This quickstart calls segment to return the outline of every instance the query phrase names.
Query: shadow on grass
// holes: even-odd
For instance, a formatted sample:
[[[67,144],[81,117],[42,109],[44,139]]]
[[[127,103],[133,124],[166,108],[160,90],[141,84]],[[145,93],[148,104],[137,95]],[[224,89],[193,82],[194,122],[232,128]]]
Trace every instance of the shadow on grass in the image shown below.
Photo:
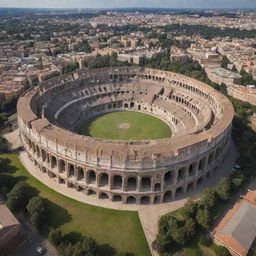
[[[55,228],[59,228],[62,225],[71,221],[72,220],[71,216],[68,212],[67,210],[60,206],[47,199],[45,199],[46,206],[48,211],[48,215],[46,220],[48,225],[48,229],[51,227]]]
[[[68,241],[72,244],[73,244],[73,245],[79,241],[83,238],[81,234],[81,233],[74,231],[73,231],[69,233],[64,236],[64,239]]]
[[[113,256],[118,255],[116,249],[107,244],[102,244],[104,245],[98,245],[98,254],[101,256],[106,256],[104,255]]]
[[[0,173],[13,174],[19,169],[16,166],[12,165],[11,164],[11,160],[7,158],[1,158],[0,161]]]

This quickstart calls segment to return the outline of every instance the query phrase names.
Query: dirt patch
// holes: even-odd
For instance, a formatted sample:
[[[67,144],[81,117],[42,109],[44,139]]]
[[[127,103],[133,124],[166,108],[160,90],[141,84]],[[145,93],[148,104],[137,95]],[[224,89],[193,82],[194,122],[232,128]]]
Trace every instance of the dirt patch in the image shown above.
[[[123,129],[129,129],[130,128],[130,124],[128,123],[120,123],[118,126],[118,128]]]

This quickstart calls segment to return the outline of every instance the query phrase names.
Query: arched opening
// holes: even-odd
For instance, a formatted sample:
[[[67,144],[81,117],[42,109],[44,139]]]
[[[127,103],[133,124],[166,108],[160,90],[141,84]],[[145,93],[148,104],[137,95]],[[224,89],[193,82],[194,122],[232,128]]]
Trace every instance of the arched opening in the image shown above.
[[[96,192],[92,190],[88,190],[88,196],[95,196],[96,194]]]
[[[180,169],[179,168],[178,175],[178,181],[180,181],[185,179],[185,168],[184,167]]]
[[[96,175],[94,171],[93,170],[89,170],[88,173],[88,184],[94,184],[96,181]]]
[[[136,201],[135,197],[129,196],[126,201],[127,204],[136,204]]]
[[[162,184],[159,183],[155,184],[154,189],[155,192],[160,192],[161,190],[161,185]]]
[[[121,195],[114,195],[113,200],[113,202],[122,202],[122,198]]]
[[[42,153],[42,157],[44,163],[47,159],[47,155],[45,150],[43,148]]]
[[[155,196],[154,200],[154,204],[156,204],[160,203],[160,196]]]
[[[172,184],[172,173],[173,172],[169,171],[165,173],[164,178],[165,184],[168,185]]]
[[[77,186],[77,191],[79,192],[84,190],[84,188],[80,186]]]
[[[183,189],[184,188],[180,187],[176,189],[175,198],[180,197],[183,193]]]
[[[212,152],[209,156],[208,161],[208,165],[212,164],[214,156],[214,152]]]
[[[42,167],[42,172],[44,173],[48,172],[47,171],[45,167]]]
[[[57,160],[55,156],[51,156],[51,168],[55,168],[57,165]]]
[[[141,105],[138,105],[138,110],[141,110]]]
[[[78,167],[78,180],[84,180],[84,169],[82,167]]]
[[[141,204],[145,205],[150,203],[150,198],[147,196],[143,196],[142,198],[141,196],[140,204]]]
[[[189,183],[187,187],[187,193],[193,191],[194,189],[194,184],[193,183]]]
[[[128,177],[127,184],[127,189],[128,191],[132,191],[136,190],[137,186],[137,179],[134,177],[130,177],[129,179]]]
[[[40,157],[40,151],[39,146],[36,146],[37,157]]]
[[[99,198],[102,199],[109,199],[109,196],[105,193],[100,193]]]
[[[201,184],[203,180],[203,178],[201,176],[197,181],[197,186]]]
[[[59,171],[62,172],[60,173],[65,172],[65,161],[61,159],[59,161]]]
[[[130,108],[134,108],[134,102],[131,102],[130,104]]]
[[[126,102],[124,105],[124,108],[128,109],[128,104]]]
[[[118,175],[115,175],[113,179],[113,189],[121,189],[122,187],[122,177]]]
[[[163,202],[168,202],[172,201],[172,192],[170,191],[166,191],[163,197]]]
[[[67,176],[71,177],[69,176],[74,176],[74,165],[73,164],[69,164],[69,175]]]
[[[199,171],[204,171],[205,166],[206,158],[204,158],[200,160],[199,163]]]
[[[105,173],[101,173],[99,176],[99,180],[100,178],[99,182],[99,186],[107,186],[108,184],[108,174]]]
[[[141,182],[141,190],[144,191],[150,191],[151,189],[151,178],[147,177],[142,177]]]
[[[218,159],[220,155],[221,151],[220,147],[218,148],[217,148],[215,156],[215,159]]]
[[[191,176],[195,175],[195,165],[193,164],[192,163],[189,167],[189,176]]]

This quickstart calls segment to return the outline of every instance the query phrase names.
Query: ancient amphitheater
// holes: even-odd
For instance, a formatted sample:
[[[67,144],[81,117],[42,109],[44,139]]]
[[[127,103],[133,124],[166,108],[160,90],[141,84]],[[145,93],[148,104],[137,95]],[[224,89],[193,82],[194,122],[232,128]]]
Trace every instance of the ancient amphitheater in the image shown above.
[[[18,119],[22,142],[27,153],[35,165],[51,179],[64,184],[71,189],[75,189],[86,196],[92,196],[115,202],[143,204],[154,204],[168,202],[191,190],[195,189],[207,176],[212,175],[225,156],[230,143],[233,109],[228,99],[204,83],[176,73],[137,67],[120,67],[89,70],[81,70],[72,74],[51,79],[28,91],[21,96],[18,103]],[[142,141],[114,141],[94,138],[80,135],[76,133],[81,122],[99,114],[108,112],[128,109],[146,113],[158,117],[169,125],[173,134],[172,138]]]

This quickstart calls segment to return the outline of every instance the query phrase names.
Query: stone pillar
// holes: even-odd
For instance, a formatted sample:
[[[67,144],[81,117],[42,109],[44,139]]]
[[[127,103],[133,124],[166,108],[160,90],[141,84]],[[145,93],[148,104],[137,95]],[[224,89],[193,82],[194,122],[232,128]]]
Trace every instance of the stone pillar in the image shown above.
[[[84,167],[84,176],[85,184],[88,184],[88,178],[87,171]]]
[[[136,191],[141,192],[141,183],[142,179],[139,175],[137,178],[137,185],[136,183],[137,187],[136,185]]]
[[[99,187],[100,182],[100,178],[99,173],[98,175],[95,171],[96,177],[96,186]]]
[[[112,189],[113,185],[113,176],[110,174],[108,174],[108,184],[110,191]]]
[[[65,168],[66,176],[68,179],[69,175],[69,165],[67,161],[65,163]]]
[[[178,179],[179,169],[177,169],[174,171],[175,175],[173,181],[174,181],[173,184],[177,184],[178,183]]]
[[[127,179],[124,177],[122,177],[122,190],[125,192],[127,189]]]
[[[194,168],[195,168],[195,174],[197,177],[199,170],[199,161],[197,161]]]
[[[155,181],[154,177],[151,177],[151,191],[154,191]]]
[[[185,180],[188,180],[189,176],[189,166],[191,165],[184,167],[185,169]]]
[[[78,167],[76,166],[74,166],[74,172],[75,180],[78,180]]]

